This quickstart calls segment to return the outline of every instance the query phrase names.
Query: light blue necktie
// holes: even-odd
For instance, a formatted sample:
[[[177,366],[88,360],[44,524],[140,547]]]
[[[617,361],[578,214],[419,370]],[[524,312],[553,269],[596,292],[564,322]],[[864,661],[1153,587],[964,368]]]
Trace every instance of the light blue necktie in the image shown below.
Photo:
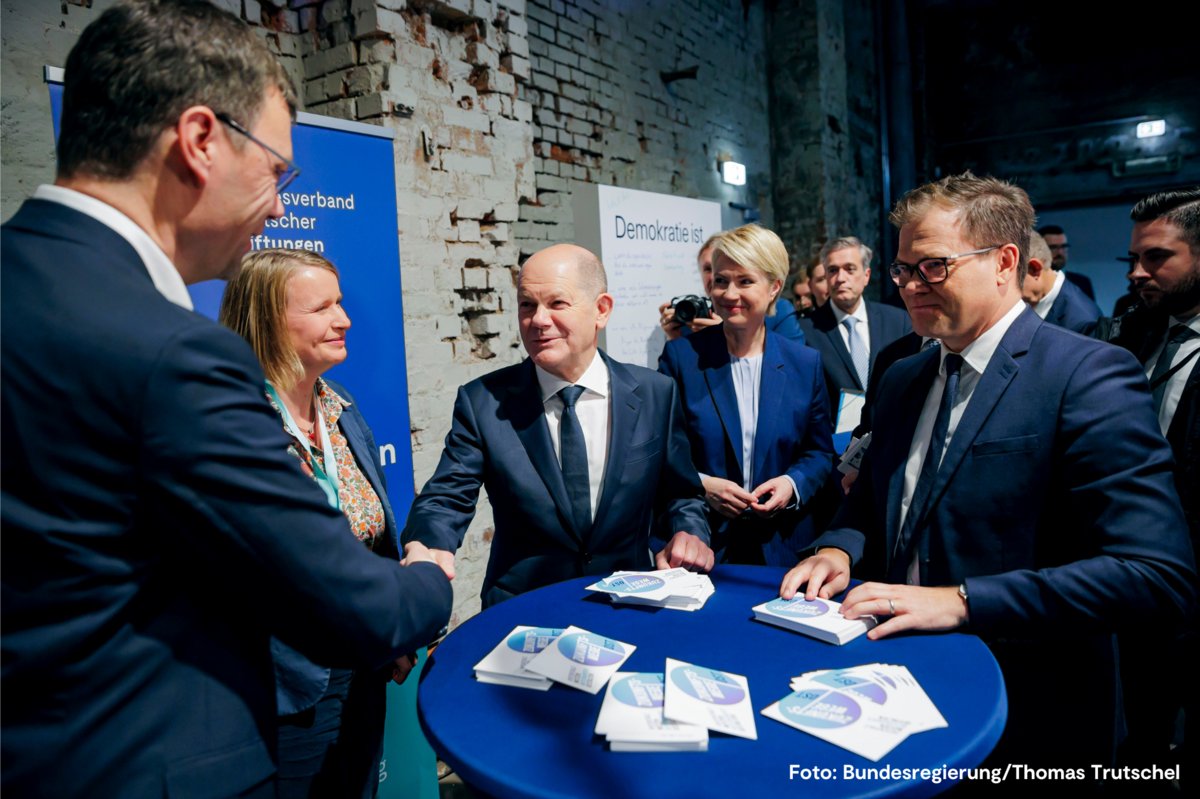
[[[856,371],[861,388],[865,390],[868,383],[869,363],[869,355],[867,348],[858,331],[858,318],[848,315],[842,322],[848,329],[849,352]]]

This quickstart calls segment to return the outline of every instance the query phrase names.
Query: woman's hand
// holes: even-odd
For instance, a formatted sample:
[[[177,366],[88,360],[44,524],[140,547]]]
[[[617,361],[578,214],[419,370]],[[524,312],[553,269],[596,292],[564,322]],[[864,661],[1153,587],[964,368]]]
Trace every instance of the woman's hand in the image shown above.
[[[395,660],[392,676],[392,681],[399,685],[403,684],[417,663],[417,654],[403,655]]]
[[[753,489],[752,494],[756,499],[750,506],[754,513],[760,516],[768,516],[773,514],[789,505],[794,495],[791,481],[785,476],[779,476],[766,481]]]
[[[717,512],[729,518],[736,518],[756,501],[754,495],[746,491],[738,484],[726,479],[710,476],[701,478],[705,491],[705,498],[709,505]]]

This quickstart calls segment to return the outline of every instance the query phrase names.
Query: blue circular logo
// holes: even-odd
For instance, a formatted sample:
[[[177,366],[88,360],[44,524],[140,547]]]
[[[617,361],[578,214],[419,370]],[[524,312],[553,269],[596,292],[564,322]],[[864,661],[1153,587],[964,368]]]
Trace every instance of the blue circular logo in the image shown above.
[[[557,639],[557,645],[560,653],[574,662],[591,667],[604,667],[620,662],[626,655],[625,647],[619,642],[587,633],[573,633],[564,635]]]
[[[555,639],[563,633],[563,628],[533,628],[528,630],[515,633],[509,636],[506,642],[509,648],[518,652],[532,654],[539,653],[544,649]]]
[[[855,700],[845,694],[831,690],[810,689],[790,694],[779,702],[779,709],[782,714],[800,726],[818,729],[833,729],[845,727],[857,721],[861,716],[861,708]]]
[[[851,691],[877,704],[884,704],[887,699],[887,693],[884,687],[868,679],[843,675],[836,672],[829,674],[818,675],[812,680],[831,687],[847,691]]]
[[[613,685],[612,692],[614,699],[626,705],[642,708],[658,708],[663,706],[664,688],[663,675],[654,673],[638,673],[623,678]]]
[[[688,665],[676,667],[671,673],[672,682],[690,696],[710,704],[725,705],[736,704],[745,698],[746,692],[742,687],[724,673],[710,669]]]
[[[767,610],[782,616],[798,618],[812,618],[827,614],[831,609],[827,603],[816,599],[809,601],[802,596],[797,596],[791,600],[777,599],[770,601],[766,606]]]
[[[632,575],[611,578],[601,581],[601,586],[607,590],[633,594],[650,592],[661,588],[667,584],[662,578],[646,575]]]

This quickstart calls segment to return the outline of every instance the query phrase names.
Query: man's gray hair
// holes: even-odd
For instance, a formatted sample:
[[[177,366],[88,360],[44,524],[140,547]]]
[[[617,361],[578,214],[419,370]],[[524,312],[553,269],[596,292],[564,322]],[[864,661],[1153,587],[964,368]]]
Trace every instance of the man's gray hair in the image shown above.
[[[869,268],[873,257],[873,250],[856,237],[852,236],[844,236],[828,241],[821,249],[818,256],[821,264],[828,264],[828,258],[831,253],[843,249],[858,248],[860,252],[863,268]]]

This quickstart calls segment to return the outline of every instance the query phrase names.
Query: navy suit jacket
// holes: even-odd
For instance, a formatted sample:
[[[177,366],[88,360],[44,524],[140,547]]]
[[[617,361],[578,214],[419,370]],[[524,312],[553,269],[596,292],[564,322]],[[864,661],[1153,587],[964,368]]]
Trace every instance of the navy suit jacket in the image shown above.
[[[1102,314],[1095,302],[1069,280],[1065,280],[1058,296],[1052,305],[1045,319],[1046,322],[1088,336],[1092,335]]]
[[[403,568],[367,552],[287,449],[288,439],[263,393],[263,374],[241,337],[162,298],[132,247],[107,226],[59,204],[31,199],[2,230],[2,317],[2,504],[3,790],[14,796],[228,797],[267,785],[273,777],[276,704],[269,640],[272,634],[328,666],[375,668],[429,640],[448,619],[453,591],[433,563]]]
[[[1079,272],[1066,270],[1064,272],[1068,281],[1074,285],[1085,295],[1094,302],[1095,298],[1094,288],[1092,282],[1089,277]]]
[[[831,412],[836,421],[841,390],[864,391],[868,388],[860,383],[850,353],[843,340],[830,300],[800,322],[808,345],[818,350],[825,373]],[[863,300],[866,304],[870,341],[869,368],[873,369],[879,352],[892,342],[911,331],[911,320],[906,312],[888,305]]]
[[[1142,371],[1129,353],[1044,323],[1027,307],[1006,333],[972,395],[945,454],[928,502],[919,509],[921,580],[924,585],[966,584],[969,595],[969,631],[985,637],[1000,662],[1008,686],[1010,716],[1001,751],[1021,762],[1102,763],[1110,760],[1118,723],[1112,632],[1120,625],[1144,623],[1147,618],[1179,619],[1194,602],[1195,578],[1191,549],[1172,480],[1170,451],[1159,433]],[[938,349],[895,362],[884,376],[874,414],[874,437],[859,476],[830,529],[816,544],[837,546],[849,552],[864,579],[885,579],[896,544],[905,465],[917,422],[940,361]],[[1071,683],[1066,691],[1054,674]]]
[[[751,515],[732,521],[710,510],[709,522],[714,534],[714,547],[718,552],[738,543],[732,537],[750,538],[761,550],[764,563],[791,567],[814,537],[810,515],[803,506],[814,496],[832,470],[833,452],[829,411],[819,354],[799,343],[767,331],[763,355],[751,485],[785,474],[792,478],[798,492],[796,509],[782,511],[767,520]],[[743,483],[742,431],[730,359],[722,325],[704,329],[692,335],[669,343],[660,358],[659,370],[676,381],[681,397],[693,462],[702,473]]]
[[[650,537],[668,538],[681,529],[710,541],[699,479],[690,457],[674,382],[650,370],[617,362],[601,353],[609,369],[611,421],[607,463],[601,493],[590,529],[575,529],[569,498],[545,420],[541,393],[532,360],[495,371],[459,388],[453,420],[438,467],[413,504],[402,539],[453,552],[458,548],[474,515],[480,487],[486,487],[494,514],[495,532],[481,594],[484,608],[530,589],[584,575],[651,568]]]

